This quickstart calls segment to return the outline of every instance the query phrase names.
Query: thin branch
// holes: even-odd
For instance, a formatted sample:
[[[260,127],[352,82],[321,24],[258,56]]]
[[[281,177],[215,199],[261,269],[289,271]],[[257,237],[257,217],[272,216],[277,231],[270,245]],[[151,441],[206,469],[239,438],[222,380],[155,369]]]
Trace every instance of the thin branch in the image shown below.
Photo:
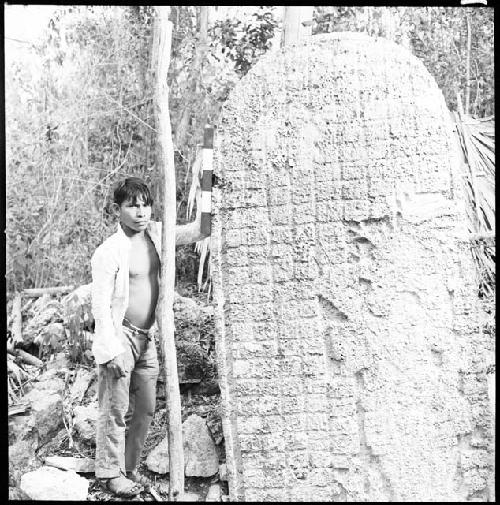
[[[104,94],[105,99],[106,98],[113,103],[117,104],[119,107],[127,112],[133,117],[141,123],[153,131],[153,132],[157,133],[157,130],[145,122],[135,114],[123,105],[107,95],[108,94]]]

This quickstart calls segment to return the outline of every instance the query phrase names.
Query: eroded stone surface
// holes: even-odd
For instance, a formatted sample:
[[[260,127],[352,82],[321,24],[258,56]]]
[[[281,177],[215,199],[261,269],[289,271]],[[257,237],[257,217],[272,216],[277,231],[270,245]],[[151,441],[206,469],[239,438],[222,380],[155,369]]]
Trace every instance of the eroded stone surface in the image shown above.
[[[234,500],[417,501],[487,500],[487,477],[491,471],[491,414],[488,401],[484,354],[493,344],[478,328],[474,267],[468,244],[461,175],[458,171],[447,110],[441,93],[421,62],[400,47],[381,39],[374,40],[360,34],[331,34],[312,37],[305,45],[266,55],[239,83],[225,107],[216,140],[214,170],[221,183],[213,190],[214,212],[211,253],[216,311],[218,368],[221,388],[230,498]]]

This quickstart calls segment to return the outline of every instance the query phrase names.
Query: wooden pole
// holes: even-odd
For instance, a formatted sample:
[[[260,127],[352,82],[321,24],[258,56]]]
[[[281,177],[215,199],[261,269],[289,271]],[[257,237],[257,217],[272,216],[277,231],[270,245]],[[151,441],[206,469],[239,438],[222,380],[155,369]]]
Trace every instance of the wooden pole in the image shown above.
[[[39,359],[25,351],[21,349],[7,349],[7,353],[18,358],[23,362],[32,365],[36,366],[40,368],[43,366],[43,361]]]
[[[158,123],[158,140],[164,195],[162,223],[161,279],[158,305],[160,333],[160,344],[162,349],[165,380],[165,388],[168,417],[169,467],[170,476],[169,501],[179,501],[183,499],[184,487],[184,459],[183,448],[180,393],[178,380],[176,352],[174,337],[174,316],[173,311],[175,272],[175,237],[176,215],[176,189],[173,145],[169,110],[167,76],[170,60],[172,32],[172,24],[168,19],[170,6],[157,6],[156,10],[158,18],[158,62],[156,80],[156,108]]]
[[[17,293],[13,301],[12,308],[12,324],[11,331],[13,342],[12,348],[17,344],[23,343],[22,328],[22,300],[21,293]]]
[[[30,297],[39,297],[45,295],[43,294],[48,294],[52,295],[57,294],[63,294],[71,291],[75,289],[75,285],[69,285],[63,286],[42,288],[38,288],[24,289],[22,292],[23,296]]]

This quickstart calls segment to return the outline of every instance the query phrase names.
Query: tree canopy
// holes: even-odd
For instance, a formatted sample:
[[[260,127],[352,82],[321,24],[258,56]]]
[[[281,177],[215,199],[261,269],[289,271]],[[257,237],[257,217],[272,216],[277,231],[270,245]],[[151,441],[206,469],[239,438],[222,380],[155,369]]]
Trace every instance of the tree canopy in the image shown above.
[[[151,184],[155,196],[154,217],[160,219],[162,197],[158,180],[156,139],[157,131],[153,112],[154,72],[152,66],[155,31],[154,9],[146,6],[65,6],[56,8],[42,37],[26,50],[29,58],[6,58],[5,77],[6,93],[7,189],[7,288],[9,293],[25,288],[86,283],[90,278],[89,259],[96,246],[113,231],[114,221],[108,211],[110,185],[125,175],[139,175]],[[177,187],[177,214],[185,220],[191,183],[202,141],[203,127],[207,121],[216,124],[222,105],[235,85],[279,38],[282,20],[281,6],[256,7],[240,16],[228,7],[225,17],[220,6],[216,20],[206,6],[183,6],[172,6],[170,17],[173,23],[172,58],[168,77],[170,90],[170,111],[174,140]],[[393,7],[323,7],[314,8],[313,33],[348,30],[363,31],[373,36],[383,36],[407,47],[421,59],[442,89],[449,108],[456,111],[458,94],[470,97],[470,114],[482,117],[494,114],[493,8]],[[191,282],[196,280],[197,256],[189,246],[177,249],[177,276]]]

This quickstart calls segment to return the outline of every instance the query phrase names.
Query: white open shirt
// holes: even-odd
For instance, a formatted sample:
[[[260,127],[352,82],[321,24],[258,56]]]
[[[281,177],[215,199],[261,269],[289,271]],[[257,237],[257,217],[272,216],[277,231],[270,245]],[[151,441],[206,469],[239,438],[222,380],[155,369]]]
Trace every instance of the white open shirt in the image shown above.
[[[125,339],[122,329],[122,322],[125,315],[129,300],[129,255],[131,242],[118,223],[118,231],[104,241],[96,250],[91,258],[92,274],[91,301],[92,311],[95,321],[95,332],[92,347],[92,351],[97,364],[104,364],[126,350],[124,346]],[[160,259],[161,257],[161,222],[150,221],[146,230],[152,241]]]

